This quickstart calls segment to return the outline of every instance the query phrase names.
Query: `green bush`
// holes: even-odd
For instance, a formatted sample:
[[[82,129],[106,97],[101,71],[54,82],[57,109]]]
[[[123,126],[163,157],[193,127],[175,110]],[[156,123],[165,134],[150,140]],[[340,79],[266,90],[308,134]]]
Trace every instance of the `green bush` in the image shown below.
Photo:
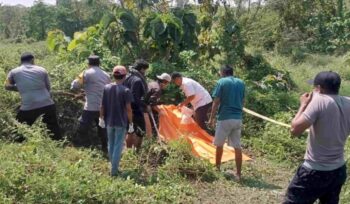
[[[159,169],[159,173],[161,178],[167,180],[177,176],[181,176],[188,179],[193,180],[207,181],[207,182],[216,180],[217,179],[214,167],[207,161],[194,157],[193,154],[191,145],[184,139],[180,139],[180,140],[168,143],[168,157],[167,157],[164,165]],[[169,172],[173,172],[170,175]]]
[[[254,150],[259,152],[266,156],[279,162],[284,162],[290,165],[294,165],[301,162],[303,158],[306,146],[306,142],[305,133],[303,136],[294,138],[290,135],[289,128],[284,127],[274,124],[270,123],[266,123],[265,127],[256,135],[247,136],[250,139],[245,139],[245,143],[249,146]],[[274,119],[282,122],[289,123],[294,115],[289,112],[285,113],[279,113],[275,115]]]
[[[0,142],[0,160],[4,162],[0,167],[0,197],[3,201],[27,203],[119,203],[142,203],[165,202],[192,202],[193,190],[184,179],[171,178],[165,179],[160,178],[147,183],[143,182],[138,178],[150,178],[148,172],[150,169],[145,164],[151,164],[145,161],[141,161],[139,156],[129,156],[135,153],[128,152],[124,155],[121,168],[124,173],[122,177],[113,179],[109,175],[109,166],[107,161],[102,158],[98,152],[89,150],[81,150],[69,147],[65,147],[60,143],[54,142],[49,139],[41,136],[46,135],[45,130],[41,129],[40,125],[30,128],[24,127],[30,134],[26,143],[20,144],[16,144],[4,142]],[[137,176],[133,178],[131,168],[139,169]],[[138,162],[141,162],[145,165],[139,165]],[[167,172],[168,176],[173,173]]]

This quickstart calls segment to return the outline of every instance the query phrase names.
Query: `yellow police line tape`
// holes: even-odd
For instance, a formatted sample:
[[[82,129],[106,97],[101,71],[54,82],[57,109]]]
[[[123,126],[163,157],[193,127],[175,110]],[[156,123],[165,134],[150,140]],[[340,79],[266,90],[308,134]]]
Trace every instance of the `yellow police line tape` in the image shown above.
[[[243,108],[243,111],[249,114],[257,117],[270,122],[275,124],[289,128],[291,128],[291,125],[281,122],[277,121],[262,115],[246,108]],[[308,132],[311,130],[308,129],[304,131]]]
[[[277,121],[262,115],[246,108],[243,108],[243,111],[249,114],[257,117],[262,119],[273,123],[278,125],[286,127],[291,128],[291,125],[289,125],[285,123]]]

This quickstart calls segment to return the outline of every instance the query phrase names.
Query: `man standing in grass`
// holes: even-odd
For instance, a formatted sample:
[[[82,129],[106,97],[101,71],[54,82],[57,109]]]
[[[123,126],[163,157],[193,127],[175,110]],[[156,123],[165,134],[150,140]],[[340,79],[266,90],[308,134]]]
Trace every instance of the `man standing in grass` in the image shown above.
[[[21,57],[21,66],[14,69],[9,72],[7,79],[5,83],[5,89],[11,91],[18,91],[21,96],[21,106],[19,111],[16,117],[19,122],[26,123],[31,126],[36,120],[39,116],[43,115],[43,122],[45,123],[52,134],[52,139],[61,139],[60,129],[58,124],[56,112],[56,108],[54,102],[51,97],[50,92],[50,83],[48,75],[45,69],[41,67],[34,65],[34,58],[33,54],[29,53],[24,53]]]
[[[145,100],[147,104],[148,104],[150,108],[149,113],[151,117],[152,121],[154,119],[152,126],[152,132],[154,132],[158,133],[157,130],[159,122],[159,118],[157,117],[162,114],[162,110],[157,107],[162,104],[161,99],[162,94],[171,81],[171,77],[168,73],[164,73],[156,76],[156,81],[153,81],[148,84],[148,89],[149,91]]]
[[[286,196],[284,202],[285,204],[300,203],[313,203],[318,199],[323,203],[338,203],[342,186],[346,180],[346,166],[344,156],[344,147],[350,131],[350,98],[344,97],[338,95],[341,83],[341,78],[336,72],[326,71],[317,74],[313,81],[314,89],[314,93],[305,93],[300,98],[300,106],[298,111],[291,124],[291,131],[292,135],[297,136],[303,133],[306,129],[310,128],[304,161],[299,167],[287,190]]]
[[[217,121],[214,142],[215,147],[216,145],[216,167],[220,169],[224,143],[228,138],[228,145],[235,149],[236,175],[239,182],[241,178],[242,153],[240,141],[241,134],[243,106],[245,93],[245,86],[242,80],[238,78],[233,77],[233,68],[227,65],[221,67],[220,74],[222,78],[218,81],[213,93],[214,102],[213,103],[209,123],[214,128],[214,122],[218,107]]]
[[[100,68],[100,58],[95,55],[91,55],[88,59],[88,68],[78,76],[78,78],[73,81],[71,85],[71,90],[78,90],[83,89],[85,92],[85,103],[83,112],[79,120],[80,123],[78,129],[77,136],[73,140],[74,144],[78,146],[89,146],[93,144],[92,138],[89,137],[89,132],[94,124],[96,125],[99,137],[101,138],[102,149],[106,154],[107,150],[107,144],[106,129],[98,126],[99,117],[100,113],[99,114],[102,98],[103,91],[105,85],[111,82],[109,75]]]
[[[145,75],[147,70],[148,70],[149,66],[148,62],[142,59],[137,59],[130,71],[124,83],[125,86],[129,88],[133,96],[133,101],[131,105],[133,112],[133,120],[134,128],[135,132],[128,134],[127,143],[127,147],[130,148],[134,146],[139,151],[142,144],[143,138],[146,133],[146,119],[149,118],[144,116],[147,114],[147,106],[144,100],[147,92],[148,91],[148,87]]]
[[[179,107],[186,106],[191,103],[193,107],[194,111],[194,119],[199,126],[204,130],[208,132],[208,127],[207,129],[206,123],[208,120],[208,116],[212,103],[212,99],[210,95],[207,90],[196,81],[192,79],[185,77],[183,77],[180,73],[176,72],[174,72],[171,77],[172,77],[172,81],[183,91],[186,97],[186,99],[177,106]]]
[[[103,93],[102,103],[100,113],[100,126],[106,126],[107,130],[108,140],[108,154],[112,165],[111,172],[112,177],[118,175],[118,169],[126,134],[126,129],[129,121],[129,132],[133,132],[132,127],[132,107],[131,109],[132,96],[131,92],[128,88],[123,85],[127,72],[125,66],[116,66],[113,70],[113,75],[116,81],[115,83],[109,84],[105,86]]]

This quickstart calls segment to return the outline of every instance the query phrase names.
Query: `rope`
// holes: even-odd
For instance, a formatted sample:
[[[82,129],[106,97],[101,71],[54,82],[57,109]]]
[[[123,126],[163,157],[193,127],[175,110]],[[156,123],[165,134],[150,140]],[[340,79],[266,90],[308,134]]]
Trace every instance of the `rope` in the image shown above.
[[[249,114],[262,119],[266,121],[268,121],[277,125],[283,126],[284,127],[291,128],[291,125],[281,122],[277,121],[262,115],[246,108],[243,108],[243,111]],[[305,130],[305,131],[309,133],[310,130],[309,129]]]
[[[246,108],[243,108],[243,111],[249,114],[262,119],[273,123],[275,124],[289,128],[291,128],[291,125],[281,122],[277,121],[262,115],[255,112]]]

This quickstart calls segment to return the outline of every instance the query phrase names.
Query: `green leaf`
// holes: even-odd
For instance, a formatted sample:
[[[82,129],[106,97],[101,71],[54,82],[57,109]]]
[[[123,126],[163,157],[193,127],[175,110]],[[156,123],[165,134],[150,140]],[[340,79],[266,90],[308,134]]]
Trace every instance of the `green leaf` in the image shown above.
[[[189,25],[193,28],[195,28],[197,24],[197,18],[195,14],[193,13],[186,13],[183,17],[183,22]]]
[[[101,25],[103,29],[105,29],[109,26],[111,22],[115,20],[115,18],[112,14],[108,12],[108,13],[105,14],[102,18],[100,22],[100,26]]]
[[[138,25],[137,20],[133,14],[132,12],[128,11],[123,11],[119,13],[119,19],[120,19],[125,30],[126,31],[136,32],[137,30]]]
[[[75,40],[72,40],[69,44],[67,48],[68,51],[72,51],[77,47],[78,43],[77,44],[77,39],[73,39]]]
[[[167,28],[169,35],[174,42],[179,43],[181,42],[182,36],[181,31],[173,24],[169,24]]]
[[[151,35],[153,39],[157,39],[157,37],[163,35],[166,30],[166,24],[163,23],[160,17],[158,17],[156,18],[150,22],[150,27]]]

